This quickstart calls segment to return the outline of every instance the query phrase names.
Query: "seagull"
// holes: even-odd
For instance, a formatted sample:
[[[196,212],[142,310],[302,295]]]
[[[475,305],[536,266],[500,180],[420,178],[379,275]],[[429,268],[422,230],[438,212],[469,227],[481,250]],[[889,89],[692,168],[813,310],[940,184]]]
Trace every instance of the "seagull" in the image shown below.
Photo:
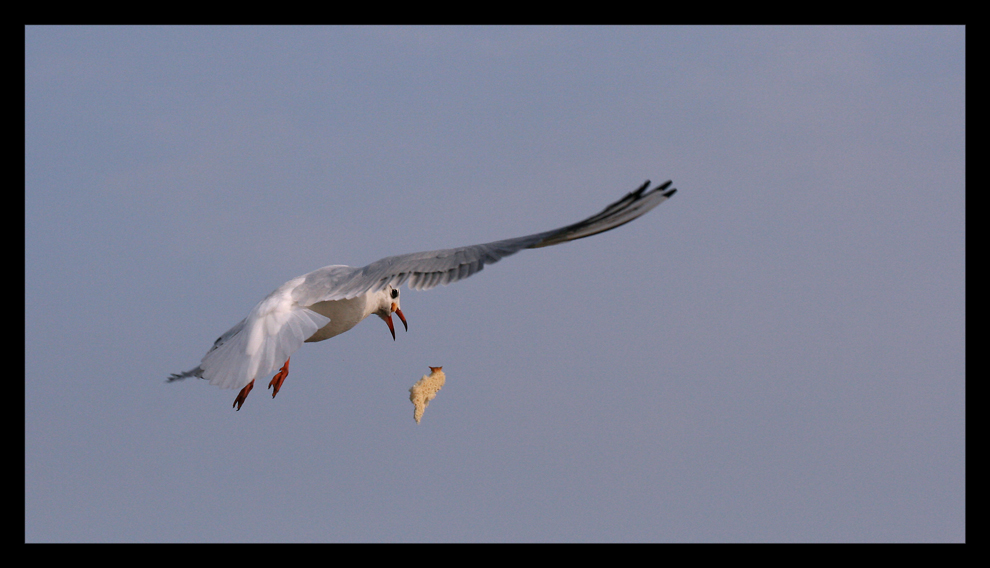
[[[386,323],[395,341],[395,330],[391,315],[396,313],[407,332],[409,326],[400,307],[399,288],[403,283],[412,290],[427,290],[464,279],[480,271],[485,266],[522,250],[551,246],[608,231],[638,218],[676,193],[669,180],[647,192],[650,183],[648,179],[643,185],[589,218],[564,227],[527,236],[458,248],[412,253],[384,258],[361,268],[338,265],[326,266],[288,281],[259,302],[246,317],[217,339],[196,368],[169,376],[167,383],[195,376],[221,388],[240,389],[233,406],[239,411],[258,377],[278,370],[268,385],[274,399],[288,374],[290,356],[306,342],[319,342],[346,332],[371,315],[376,315]]]

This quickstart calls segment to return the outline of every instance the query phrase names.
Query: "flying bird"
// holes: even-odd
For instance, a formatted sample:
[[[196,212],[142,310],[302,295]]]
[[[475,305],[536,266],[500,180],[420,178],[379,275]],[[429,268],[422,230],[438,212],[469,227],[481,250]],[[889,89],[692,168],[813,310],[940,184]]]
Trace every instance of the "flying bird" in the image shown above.
[[[268,385],[274,399],[288,374],[290,356],[306,342],[323,341],[347,331],[372,314],[386,322],[394,341],[395,331],[391,315],[396,314],[408,331],[408,324],[400,307],[399,288],[403,283],[413,290],[426,290],[467,278],[500,259],[522,250],[550,246],[590,236],[613,229],[640,217],[676,193],[668,181],[648,191],[649,179],[642,186],[589,218],[565,227],[527,236],[464,247],[407,254],[384,258],[361,268],[338,265],[326,266],[288,281],[259,302],[244,319],[220,336],[195,368],[169,376],[167,382],[198,376],[221,388],[240,389],[233,406],[240,410],[257,377],[278,371]]]

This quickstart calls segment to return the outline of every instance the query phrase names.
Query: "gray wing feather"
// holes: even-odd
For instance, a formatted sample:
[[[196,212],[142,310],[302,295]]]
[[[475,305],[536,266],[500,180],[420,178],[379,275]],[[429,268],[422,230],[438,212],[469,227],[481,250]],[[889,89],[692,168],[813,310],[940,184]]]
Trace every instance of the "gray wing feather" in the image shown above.
[[[294,298],[303,305],[310,305],[318,301],[346,299],[381,290],[388,286],[398,287],[405,283],[413,290],[426,290],[466,278],[480,271],[485,266],[527,248],[540,248],[587,237],[616,228],[643,215],[673,195],[677,189],[667,189],[672,182],[668,181],[647,192],[648,180],[642,186],[607,207],[599,213],[577,223],[553,230],[521,237],[464,247],[406,254],[384,258],[361,268],[330,266],[319,269],[305,276],[305,280],[294,292]]]

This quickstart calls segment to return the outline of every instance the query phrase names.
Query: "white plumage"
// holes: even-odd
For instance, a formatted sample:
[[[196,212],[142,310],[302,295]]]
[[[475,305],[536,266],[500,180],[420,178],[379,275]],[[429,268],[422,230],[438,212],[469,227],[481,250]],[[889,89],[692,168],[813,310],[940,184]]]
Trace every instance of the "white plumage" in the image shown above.
[[[347,331],[372,314],[378,315],[387,323],[394,336],[391,314],[395,312],[406,325],[399,303],[399,287],[403,284],[414,290],[425,290],[455,282],[475,274],[485,266],[527,248],[540,248],[586,237],[618,227],[643,215],[673,195],[677,189],[667,189],[671,184],[670,180],[648,191],[648,182],[588,219],[558,229],[517,238],[470,246],[387,257],[360,268],[337,265],[326,266],[286,282],[257,304],[247,317],[218,338],[196,368],[170,376],[169,381],[195,376],[221,387],[243,389],[235,402],[238,409],[258,376],[265,376],[282,367],[282,371],[270,383],[276,394],[288,371],[288,358],[305,342],[321,341]]]

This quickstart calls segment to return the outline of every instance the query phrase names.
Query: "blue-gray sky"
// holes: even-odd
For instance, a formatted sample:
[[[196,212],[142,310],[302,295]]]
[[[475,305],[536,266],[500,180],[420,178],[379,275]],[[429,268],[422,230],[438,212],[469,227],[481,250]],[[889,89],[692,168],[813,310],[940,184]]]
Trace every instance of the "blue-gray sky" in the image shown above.
[[[965,539],[965,30],[961,28],[354,27],[328,28],[27,27],[26,31],[25,524],[27,541],[961,541]],[[375,317],[345,334],[301,349],[276,400],[256,388],[239,413],[230,408],[236,393],[194,379],[165,385],[166,375],[195,366],[212,342],[280,283],[326,264],[363,265],[388,255],[486,242],[559,227],[596,212],[645,180],[673,180],[678,194],[645,217],[614,231],[557,247],[521,252],[456,285],[402,295],[410,330],[393,340]],[[443,365],[448,382],[416,426],[407,390],[432,366]]]

